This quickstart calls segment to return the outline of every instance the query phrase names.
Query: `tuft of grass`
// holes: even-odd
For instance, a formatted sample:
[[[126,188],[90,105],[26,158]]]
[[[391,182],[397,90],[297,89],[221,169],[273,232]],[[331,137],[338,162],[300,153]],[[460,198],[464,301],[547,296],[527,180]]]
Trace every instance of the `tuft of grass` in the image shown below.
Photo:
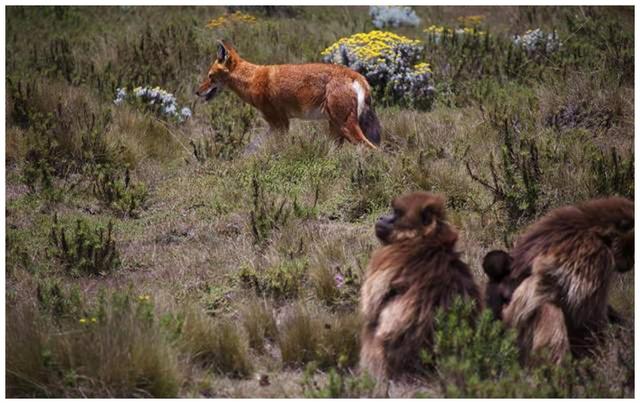
[[[314,311],[308,308],[298,305],[293,310],[280,329],[280,338],[279,342],[283,365],[291,367],[301,367],[311,362],[316,363],[320,369],[327,369],[331,367],[337,367],[344,368],[354,366],[357,360],[359,351],[359,343],[360,321],[358,317],[352,313],[329,316],[325,313]]]
[[[7,314],[13,326],[7,331],[7,365],[8,397],[175,397],[178,393],[183,377],[175,351],[165,341],[163,331],[159,328],[153,312],[153,304],[147,299],[134,299],[127,293],[113,293],[109,299],[103,296],[94,308],[86,317],[70,319],[57,325],[31,305],[25,304],[10,308]]]
[[[266,300],[263,300],[256,297],[248,300],[241,306],[240,311],[241,321],[247,336],[249,346],[257,352],[261,354],[265,352],[265,341],[269,340],[273,342],[277,342],[279,336],[273,311],[273,309]]]
[[[204,368],[209,369],[219,374],[235,378],[245,378],[251,375],[253,371],[253,363],[249,356],[247,343],[236,324],[226,319],[212,320],[199,310],[189,308],[184,317],[181,330],[179,343],[180,349],[188,355],[191,362],[195,363]]]

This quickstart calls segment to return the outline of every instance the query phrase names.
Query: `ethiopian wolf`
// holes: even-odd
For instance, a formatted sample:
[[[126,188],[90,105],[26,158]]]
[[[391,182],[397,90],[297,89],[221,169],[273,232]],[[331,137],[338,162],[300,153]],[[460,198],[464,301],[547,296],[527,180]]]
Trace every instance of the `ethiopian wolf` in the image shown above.
[[[345,66],[319,63],[305,64],[261,65],[253,64],[241,58],[234,47],[226,41],[218,41],[217,55],[208,72],[207,77],[195,93],[208,101],[224,87],[228,87],[244,101],[261,111],[272,131],[287,131],[289,127],[289,119],[294,118],[308,120],[325,119],[329,121],[331,131],[340,139],[355,143],[361,142],[374,149],[380,144],[380,125],[371,104],[370,86],[363,76]]]

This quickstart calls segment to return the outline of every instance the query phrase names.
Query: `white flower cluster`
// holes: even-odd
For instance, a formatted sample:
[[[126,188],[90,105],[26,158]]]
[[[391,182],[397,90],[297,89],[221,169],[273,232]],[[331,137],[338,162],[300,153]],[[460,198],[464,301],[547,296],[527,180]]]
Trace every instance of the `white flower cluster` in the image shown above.
[[[380,6],[370,6],[369,13],[372,18],[372,22],[375,27],[379,29],[388,26],[394,27],[405,26],[417,26],[420,24],[421,20],[410,7]]]
[[[153,88],[149,87],[137,87],[132,90],[132,94],[129,98],[125,88],[117,88],[116,95],[114,102],[116,105],[120,105],[128,98],[133,101],[138,101],[157,110],[164,116],[176,118],[182,122],[192,116],[192,111],[187,107],[182,107],[178,113],[178,106],[176,98],[173,94],[157,87]]]
[[[524,48],[528,54],[549,54],[559,50],[562,44],[555,31],[551,33],[547,33],[538,28],[534,30],[529,30],[523,35],[514,35],[513,40],[514,44]]]
[[[395,99],[403,99],[410,105],[418,107],[422,105],[428,108],[433,100],[435,93],[435,89],[432,84],[432,74],[430,70],[418,69],[405,69],[390,76],[389,86],[392,94]]]

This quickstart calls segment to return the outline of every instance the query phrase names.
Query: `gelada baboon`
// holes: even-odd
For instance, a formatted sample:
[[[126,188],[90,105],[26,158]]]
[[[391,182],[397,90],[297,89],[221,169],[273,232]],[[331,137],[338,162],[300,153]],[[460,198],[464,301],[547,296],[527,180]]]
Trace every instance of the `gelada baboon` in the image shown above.
[[[531,226],[518,240],[510,255],[511,261],[502,269],[499,262],[489,271],[508,272],[500,284],[500,296],[507,304],[502,311],[503,321],[516,329],[524,360],[533,352],[545,349],[553,361],[560,362],[568,352],[578,357],[590,352],[608,321],[616,322],[621,319],[607,304],[609,288],[614,272],[626,272],[634,267],[634,203],[628,199],[617,197],[592,200],[582,204],[555,209]]]
[[[480,293],[469,269],[454,249],[458,233],[445,221],[444,200],[440,196],[422,192],[418,192],[396,198],[392,204],[393,212],[380,218],[375,225],[376,235],[382,244],[372,255],[361,291],[361,309],[364,320],[360,362],[361,368],[379,380],[384,380],[419,370],[419,353],[421,349],[428,349],[432,342],[434,316],[437,310],[450,307],[455,297],[459,296],[472,300],[476,306],[472,315],[477,316],[481,308]]]
[[[482,265],[484,271],[487,275],[489,279],[485,289],[485,303],[487,308],[491,310],[496,319],[502,319],[502,309],[509,301],[512,292],[505,283],[505,279],[511,270],[512,260],[508,253],[500,250],[495,250],[489,252],[484,258]]]

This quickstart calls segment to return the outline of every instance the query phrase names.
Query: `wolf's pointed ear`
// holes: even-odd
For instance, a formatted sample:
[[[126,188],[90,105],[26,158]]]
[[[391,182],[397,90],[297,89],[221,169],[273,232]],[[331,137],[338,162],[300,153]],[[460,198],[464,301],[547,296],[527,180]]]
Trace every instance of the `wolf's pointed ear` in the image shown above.
[[[228,51],[222,41],[216,41],[218,42],[217,53],[217,61],[220,62],[225,62],[228,57],[229,52]]]

